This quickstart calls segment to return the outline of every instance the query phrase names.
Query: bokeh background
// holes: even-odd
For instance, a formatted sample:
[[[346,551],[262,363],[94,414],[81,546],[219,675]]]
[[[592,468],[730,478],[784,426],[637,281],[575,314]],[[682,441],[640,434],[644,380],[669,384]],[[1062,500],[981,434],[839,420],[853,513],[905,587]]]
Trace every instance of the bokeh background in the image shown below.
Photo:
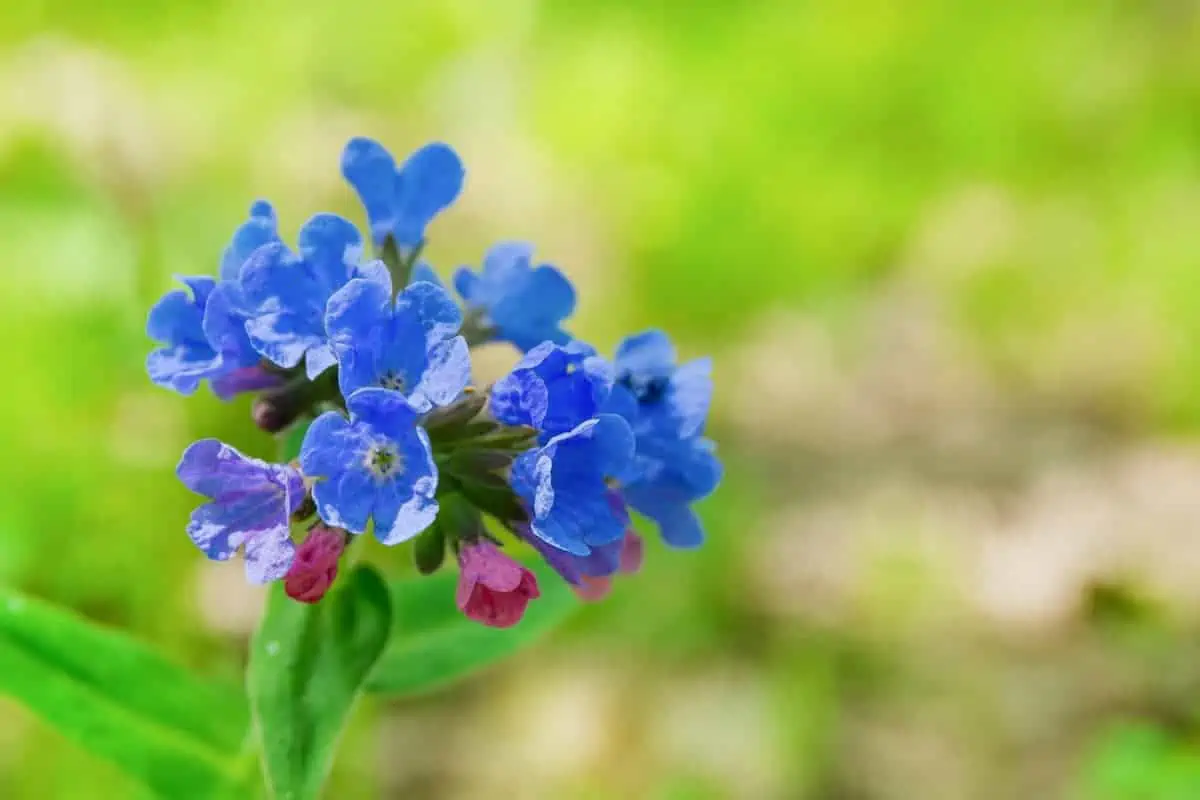
[[[697,553],[670,553],[655,542],[645,571],[518,659],[449,691],[405,705],[366,702],[340,752],[331,798],[451,798],[1200,798],[1200,6],[1190,0],[1009,0],[1005,3],[598,0],[371,2],[14,0],[0,14],[0,535],[0,579],[137,634],[202,672],[236,681],[262,597],[232,569],[205,562],[182,533],[193,499],[172,477],[178,454],[197,435],[216,435],[265,457],[272,445],[249,425],[248,402],[172,396],[144,378],[144,312],[177,273],[209,272],[254,197],[276,201],[286,237],[318,209],[362,216],[337,170],[338,152],[349,135],[370,134],[402,153],[432,138],[454,143],[470,169],[465,196],[431,228],[427,254],[445,275],[499,238],[529,239],[578,283],[581,303],[572,328],[607,351],[627,332],[656,324],[675,333],[685,356],[713,354],[718,387],[711,429],[728,467],[724,485],[702,508],[711,541]],[[0,699],[0,797],[115,798],[135,796],[132,783]],[[481,360],[496,372],[512,357],[499,349]]]

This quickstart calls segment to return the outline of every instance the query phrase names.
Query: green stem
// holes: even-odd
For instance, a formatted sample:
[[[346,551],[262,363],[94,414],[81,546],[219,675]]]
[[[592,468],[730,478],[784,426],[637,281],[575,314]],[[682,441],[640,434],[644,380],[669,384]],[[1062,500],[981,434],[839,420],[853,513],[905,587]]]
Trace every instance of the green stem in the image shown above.
[[[394,238],[389,234],[378,251],[378,256],[386,265],[391,276],[393,289],[393,294],[397,294],[405,288],[408,284],[412,269],[424,247],[424,241],[405,253],[401,252]]]

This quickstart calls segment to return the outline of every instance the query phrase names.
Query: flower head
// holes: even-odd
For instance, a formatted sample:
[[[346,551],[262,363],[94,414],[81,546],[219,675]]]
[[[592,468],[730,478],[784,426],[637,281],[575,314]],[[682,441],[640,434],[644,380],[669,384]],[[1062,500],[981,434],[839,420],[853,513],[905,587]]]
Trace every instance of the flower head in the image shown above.
[[[411,539],[431,524],[439,511],[435,496],[438,478],[428,434],[417,425],[418,414],[400,393],[384,389],[370,388],[358,390],[348,398],[349,421],[338,412],[327,412],[312,423],[301,446],[300,461],[305,476],[319,479],[312,491],[321,518],[329,525],[360,534],[366,530],[368,520],[374,521],[374,534],[383,544],[392,545]]]
[[[542,447],[522,453],[513,463],[510,479],[512,487],[529,512],[529,529],[532,535],[554,547],[576,556],[589,556],[596,547],[618,542],[630,524],[623,502],[613,502],[607,482],[627,469],[634,452],[634,438],[629,426],[618,416],[606,414],[584,422],[571,431],[554,437]]]
[[[510,373],[494,384],[490,399],[490,410],[497,420],[509,425],[529,425],[538,430],[543,444],[558,435],[571,431],[583,422],[596,416],[608,399],[613,379],[612,367],[597,355],[591,347],[579,341],[571,341],[563,347],[546,341],[528,352]]]
[[[308,536],[298,549],[291,566],[284,579],[285,591],[289,597],[304,603],[315,603],[322,599],[335,580],[338,572],[339,560],[345,549],[345,535],[343,531],[318,524],[311,529]]]
[[[268,463],[245,456],[235,449],[214,439],[206,439],[194,443],[185,451],[177,468],[177,475],[188,488],[211,499],[191,513],[188,533],[194,543],[212,560],[228,560],[244,545],[247,578],[254,583],[261,584],[281,578],[286,574],[293,560],[294,547],[289,534],[289,519],[305,498],[303,478],[294,467]]]
[[[392,389],[404,395],[414,409],[421,412],[455,401],[470,381],[470,361],[466,339],[456,335],[462,320],[461,313],[444,289],[432,283],[416,282],[405,289],[392,301],[390,281],[354,279],[336,292],[329,301],[326,316],[326,327],[339,367],[338,377],[342,394],[347,397],[360,388],[373,387]]]
[[[616,382],[605,409],[628,420],[636,437],[636,455],[630,470],[622,476],[626,501],[636,510],[656,521],[663,539],[671,546],[685,548],[700,546],[704,538],[701,525],[690,505],[714,491],[723,473],[712,442],[702,437],[712,395],[711,362],[702,358],[677,367],[675,350],[665,334],[656,330],[626,338],[618,348],[615,362]]]
[[[222,359],[204,335],[203,324],[205,309],[216,284],[212,278],[201,276],[179,278],[190,289],[191,295],[181,290],[170,291],[152,307],[147,320],[147,336],[165,345],[151,352],[146,361],[147,372],[154,383],[186,395],[194,393],[201,382],[218,371]]]
[[[575,292],[567,278],[555,267],[548,265],[532,266],[532,245],[518,242],[507,242],[493,246],[484,257],[481,271],[477,274],[464,266],[454,275],[454,284],[469,310],[481,314],[484,327],[492,329],[496,338],[510,342],[523,351],[529,351],[546,340],[564,345],[571,337],[560,328],[561,322],[571,314],[575,305]]]
[[[299,253],[292,253],[281,241],[270,242],[255,249],[241,266],[240,281],[248,317],[245,328],[253,347],[264,357],[281,367],[292,368],[304,360],[308,377],[312,379],[334,364],[335,360],[324,326],[327,302],[334,293],[355,278],[383,281],[387,271],[381,261],[361,263],[362,245],[360,234],[350,222],[334,214],[317,214],[301,228],[298,239]]]
[[[489,541],[482,539],[464,546],[459,553],[460,575],[456,598],[457,605],[468,618],[491,627],[504,628],[511,627],[520,621],[530,600],[540,596],[537,580],[533,573],[507,556]]]
[[[462,163],[453,149],[442,143],[430,143],[417,150],[398,168],[392,156],[382,145],[371,139],[356,137],[347,144],[343,152],[341,164],[342,174],[356,191],[367,212],[373,240],[380,246],[390,234],[401,249],[415,248],[423,242],[426,228],[435,216],[454,202],[461,191],[465,175]]]
[[[639,445],[645,435],[684,441],[703,433],[712,397],[711,361],[707,358],[697,359],[677,367],[675,350],[666,334],[653,330],[627,338],[618,346],[614,361],[616,380],[612,401],[614,413],[635,417],[631,421],[639,435]]]

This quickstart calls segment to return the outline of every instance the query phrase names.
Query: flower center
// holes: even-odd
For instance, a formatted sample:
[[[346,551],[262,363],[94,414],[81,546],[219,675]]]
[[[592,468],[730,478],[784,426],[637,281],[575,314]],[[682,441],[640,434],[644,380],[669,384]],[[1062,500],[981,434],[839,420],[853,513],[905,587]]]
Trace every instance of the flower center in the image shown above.
[[[373,444],[367,450],[364,461],[365,468],[380,480],[388,479],[403,469],[403,460],[395,445],[388,443]]]
[[[655,403],[663,398],[670,386],[670,379],[665,377],[657,377],[644,381],[636,381],[631,374],[627,373],[617,379],[622,384],[631,390],[640,403],[651,404]]]
[[[405,390],[406,383],[403,377],[393,372],[389,371],[381,377],[379,383],[382,388],[402,392]]]

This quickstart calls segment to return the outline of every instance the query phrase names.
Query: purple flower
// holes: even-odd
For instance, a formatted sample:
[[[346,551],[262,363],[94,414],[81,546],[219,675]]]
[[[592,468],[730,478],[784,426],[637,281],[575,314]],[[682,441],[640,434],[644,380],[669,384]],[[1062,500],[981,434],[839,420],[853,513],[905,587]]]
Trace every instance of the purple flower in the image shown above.
[[[352,279],[384,280],[388,271],[380,261],[361,263],[362,243],[360,234],[350,222],[334,214],[317,214],[301,228],[298,239],[299,254],[292,253],[282,242],[274,241],[256,248],[241,266],[240,280],[247,316],[245,329],[254,348],[264,357],[281,367],[292,368],[304,360],[308,377],[313,379],[336,362],[325,328],[325,315],[328,299]]]
[[[325,325],[339,366],[338,376],[342,394],[347,397],[358,389],[372,387],[391,389],[403,394],[414,409],[423,412],[435,406],[447,405],[457,399],[470,381],[470,360],[466,340],[457,333],[462,320],[461,313],[444,289],[432,283],[420,282],[411,284],[392,301],[390,280],[381,282],[355,279],[335,293],[328,303]]]
[[[188,488],[211,499],[191,513],[188,529],[189,538],[212,560],[228,560],[244,545],[247,578],[253,583],[262,584],[284,577],[293,561],[294,549],[289,532],[290,516],[301,504],[306,494],[302,475],[292,466],[272,464],[245,456],[235,449],[214,439],[204,439],[193,444],[184,452],[176,473]]]
[[[559,325],[572,313],[576,302],[574,289],[568,279],[555,267],[544,264],[536,267],[532,265],[533,246],[526,243],[507,242],[493,246],[484,257],[481,271],[476,273],[465,267],[459,269],[454,277],[454,284],[469,310],[479,315],[482,326],[491,330],[497,339],[510,342],[523,351],[529,351],[546,340],[563,345],[571,338]]]
[[[402,251],[415,248],[424,241],[425,229],[435,216],[454,202],[462,189],[465,173],[461,162],[454,150],[444,143],[430,143],[417,150],[398,168],[391,154],[379,143],[371,139],[356,137],[347,144],[342,156],[341,167],[343,175],[357,193],[367,212],[373,241],[380,246],[390,234]]]
[[[338,412],[327,412],[313,422],[307,432],[301,448],[300,460],[305,476],[319,479],[312,491],[321,518],[328,524],[358,534],[365,532],[369,518],[374,520],[374,535],[383,543],[391,546],[416,536],[434,521],[439,507],[435,498],[438,476],[428,435],[417,425],[418,414],[399,393],[384,389],[370,388],[358,390],[348,398],[349,421]]]

